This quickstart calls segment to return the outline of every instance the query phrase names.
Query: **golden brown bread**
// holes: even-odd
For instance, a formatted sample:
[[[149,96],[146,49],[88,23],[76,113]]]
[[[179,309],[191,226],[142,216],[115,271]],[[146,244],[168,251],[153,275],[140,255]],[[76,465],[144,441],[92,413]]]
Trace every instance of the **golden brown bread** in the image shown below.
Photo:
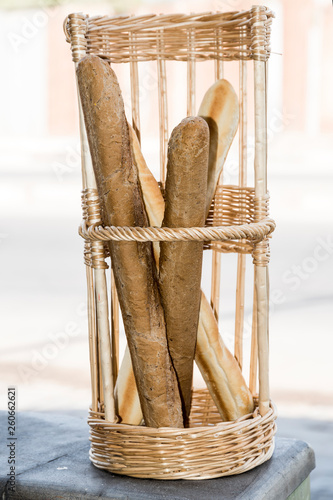
[[[217,322],[210,305],[202,292],[201,300],[197,344],[195,356],[195,360],[205,381],[210,393],[223,420],[228,421],[234,420],[253,411],[253,398],[248,388],[245,383],[242,373],[236,360],[224,344],[222,339],[219,334]]]
[[[216,188],[227,155],[238,127],[239,115],[239,107],[237,95],[228,80],[223,79],[217,81],[209,88],[205,94],[197,114],[207,121],[210,132],[210,138],[209,159],[206,210],[207,217]]]
[[[221,337],[218,333],[218,328],[214,314],[204,294],[202,293],[199,319],[196,354],[195,359],[198,366],[220,413],[222,418],[228,420],[233,420],[253,411],[253,401],[251,393],[247,387],[239,367],[233,356],[225,346]],[[148,201],[146,207],[151,226],[161,226],[164,212],[164,201],[157,182],[146,165],[135,132],[131,129],[133,153],[136,165],[138,169],[144,199]],[[132,382],[132,368],[126,354],[120,368],[118,379],[123,381],[122,386],[117,392],[118,399],[123,402],[122,406],[124,413],[120,413],[123,422],[134,425],[139,425],[142,419],[142,414],[138,399],[133,403],[133,407],[126,405],[126,401],[131,399],[135,389]],[[215,346],[217,355],[211,350],[210,345]]]
[[[203,251],[203,242],[196,241],[182,242],[162,242],[160,244],[159,277],[159,285],[165,317],[169,351],[178,381],[183,408],[184,424],[187,425],[191,404],[193,369],[200,304],[200,289]],[[205,222],[205,203],[206,199],[209,139],[209,130],[206,122],[201,117],[187,117],[173,131],[169,140],[167,170],[165,189],[165,211],[162,227],[203,227]]]
[[[115,279],[123,320],[142,409],[146,425],[154,427],[183,427],[183,422],[181,404],[177,381],[168,350],[164,317],[158,286],[155,263],[151,243],[131,242],[110,242],[109,246]],[[105,224],[119,226],[148,226],[148,221],[143,201],[136,168],[134,167],[128,129],[121,92],[115,74],[107,62],[96,56],[87,56],[79,62],[77,72],[80,95],[93,165]]]
[[[116,405],[116,411],[121,423],[136,425],[140,425],[143,418],[140,402],[132,367],[128,346],[127,346],[121,363],[114,394]],[[133,128],[128,124],[130,131],[130,138],[133,155],[133,159],[140,177],[140,184],[146,188],[142,192],[145,205],[150,224],[152,226],[161,227],[164,213],[164,200],[156,180],[148,168],[144,159],[137,136]],[[154,242],[153,246],[155,261],[158,266],[160,249],[158,242]]]
[[[140,402],[140,400],[134,375],[129,350],[127,346],[126,348],[117,379],[114,396],[115,396],[115,409],[120,423],[136,425],[140,425],[143,418]]]

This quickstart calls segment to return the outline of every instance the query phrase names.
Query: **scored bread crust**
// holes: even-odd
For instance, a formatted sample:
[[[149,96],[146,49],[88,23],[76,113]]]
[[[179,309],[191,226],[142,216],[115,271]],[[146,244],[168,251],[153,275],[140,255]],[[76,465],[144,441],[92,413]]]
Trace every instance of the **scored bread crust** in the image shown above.
[[[222,79],[216,81],[207,91],[204,96],[197,115],[204,118],[209,126],[210,138],[208,176],[206,207],[206,216],[207,216],[213,199],[218,181],[222,171],[225,160],[237,130],[239,119],[239,107],[238,98],[231,84],[226,79]]]
[[[195,360],[205,381],[211,395],[223,420],[234,420],[253,411],[253,398],[246,384],[238,364],[232,354],[227,348],[219,334],[216,320],[213,312],[206,298],[202,292],[200,309]],[[140,145],[134,130],[130,127],[133,155],[138,171],[144,198],[148,200],[147,207],[147,214],[151,225],[157,227],[161,226],[164,214],[164,200],[158,184],[147,166],[141,151]],[[133,399],[136,389],[132,382],[133,378],[130,358],[125,354],[119,370],[115,394],[119,409],[118,415],[123,423],[139,425],[142,419],[142,414],[139,399]],[[157,264],[159,259],[159,248],[156,246],[155,257]],[[128,405],[127,401],[133,401],[133,406]],[[214,350],[210,346],[216,347],[216,354]]]
[[[120,423],[138,425],[142,422],[143,416],[141,408],[139,395],[132,367],[132,364],[128,347],[127,345],[125,351],[121,364],[117,379],[114,393],[115,399],[115,409]]]
[[[135,425],[140,425],[143,418],[141,407],[128,347],[127,345],[125,351],[120,367],[115,387],[114,395],[117,415],[121,423]],[[149,221],[151,226],[161,227],[164,213],[164,208],[165,204],[158,183],[147,166],[141,151],[140,145],[136,133],[129,123],[130,139],[134,163],[138,172],[142,190],[142,193]],[[160,250],[158,242],[154,242],[153,247],[155,261],[158,268]]]
[[[193,370],[199,315],[200,301],[200,288],[202,268],[203,246],[203,241],[177,241],[167,242],[161,241],[160,246],[159,279],[159,285],[165,317],[169,351],[178,381],[183,408],[184,424],[187,425],[191,406]],[[209,131],[206,121],[199,117],[187,117],[172,132],[168,147],[168,155],[167,172],[165,188],[165,209],[162,227],[203,227],[205,223],[205,209],[209,145]]]
[[[237,361],[225,345],[219,333],[217,322],[210,304],[202,291],[200,310],[197,343],[195,358],[198,367],[223,420],[228,421],[232,421],[242,416],[253,412],[253,398],[245,382]]]
[[[116,286],[138,391],[146,425],[152,427],[183,427],[183,419],[178,384],[168,351],[164,313],[159,292],[155,262],[151,242],[109,241],[109,247]],[[97,56],[87,56],[78,63],[77,71],[79,90],[99,196],[102,207],[103,224],[118,226],[148,226],[148,220],[143,201],[137,172],[133,160],[128,128],[121,93],[116,76],[108,63]]]

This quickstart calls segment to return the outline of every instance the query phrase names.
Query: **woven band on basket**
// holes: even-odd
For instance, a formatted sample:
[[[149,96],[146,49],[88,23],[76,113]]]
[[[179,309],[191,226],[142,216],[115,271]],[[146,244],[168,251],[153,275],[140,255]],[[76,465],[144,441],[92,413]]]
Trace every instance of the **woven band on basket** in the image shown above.
[[[205,227],[177,228],[135,227],[102,226],[101,212],[97,190],[93,189],[85,189],[82,193],[83,220],[78,232],[85,241],[85,251],[84,256],[86,265],[97,268],[104,268],[108,267],[104,259],[109,255],[106,242],[111,241],[205,241],[205,248],[215,248],[225,252],[253,253],[254,262],[260,265],[267,265],[269,258],[269,246],[267,237],[275,230],[275,222],[268,217],[268,196],[263,199],[254,199],[254,188],[240,188],[236,186],[219,186],[211,206]]]
[[[206,479],[242,473],[253,468],[269,459],[274,451],[274,436],[276,432],[276,410],[273,403],[264,417],[257,411],[232,422],[222,422],[219,414],[206,388],[194,392],[190,420],[191,427],[186,429],[164,428],[157,429],[143,426],[131,426],[103,421],[104,413],[90,412],[89,420],[91,445],[90,458],[95,466],[116,473],[140,478],[163,479]]]
[[[82,210],[85,227],[98,226],[102,224],[99,197],[96,189],[85,189],[82,191],[81,200]],[[84,252],[84,263],[89,266],[98,269],[106,269],[110,266],[104,260],[109,254],[107,245],[101,241],[95,240],[85,239]]]

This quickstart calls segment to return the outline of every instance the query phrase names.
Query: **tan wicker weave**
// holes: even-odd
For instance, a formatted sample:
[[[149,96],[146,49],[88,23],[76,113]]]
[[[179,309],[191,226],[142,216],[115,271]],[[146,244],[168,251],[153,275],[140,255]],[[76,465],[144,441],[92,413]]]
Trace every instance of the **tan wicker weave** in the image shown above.
[[[233,422],[222,422],[215,405],[209,395],[206,389],[193,392],[192,409],[190,423],[190,428],[182,429],[163,428],[157,429],[141,426],[134,426],[105,422],[103,413],[91,412],[88,420],[91,428],[91,443],[90,458],[95,466],[109,471],[140,478],[145,477],[156,479],[207,479],[242,473],[266,461],[271,457],[274,450],[273,437],[276,431],[275,419],[276,411],[273,404],[264,417],[261,417],[257,408],[253,414],[245,416]]]
[[[273,13],[262,5],[243,12],[161,15],[106,17],[89,17],[83,14],[71,14],[65,19],[64,26],[67,41],[71,43],[74,64],[87,54],[95,54],[110,61],[116,70],[116,63],[129,63],[131,82],[132,123],[140,138],[139,62],[144,61],[157,61],[160,135],[160,184],[164,187],[168,136],[166,60],[187,61],[187,115],[195,114],[196,63],[211,59],[215,61],[215,79],[222,78],[224,61],[239,60],[239,90],[240,112],[239,141],[239,186],[218,185],[205,228],[170,228],[103,227],[95,178],[89,153],[81,106],[79,102],[83,189],[82,197],[83,219],[79,232],[85,241],[84,257],[86,266],[88,293],[88,317],[92,396],[92,406],[89,419],[91,430],[91,459],[95,466],[120,474],[159,479],[203,479],[244,472],[269,459],[273,453],[276,411],[269,398],[268,341],[268,283],[269,237],[276,225],[268,214],[267,172],[266,63],[270,54],[270,30]],[[219,317],[220,261],[222,253],[236,252],[238,256],[234,355],[242,369],[243,363],[243,339],[246,254],[252,254],[254,267],[254,291],[250,372],[250,391],[256,396],[259,381],[258,405],[253,413],[234,422],[223,422],[207,390],[194,391],[190,420],[191,427],[187,429],[154,429],[143,426],[133,426],[117,423],[113,393],[119,365],[119,307],[113,276],[111,270],[111,301],[110,322],[106,278],[108,252],[105,243],[109,239],[147,241],[201,240],[212,253],[211,302],[215,315]],[[254,169],[255,183],[254,188],[246,186],[247,158],[247,66],[251,61],[254,67],[255,147]]]

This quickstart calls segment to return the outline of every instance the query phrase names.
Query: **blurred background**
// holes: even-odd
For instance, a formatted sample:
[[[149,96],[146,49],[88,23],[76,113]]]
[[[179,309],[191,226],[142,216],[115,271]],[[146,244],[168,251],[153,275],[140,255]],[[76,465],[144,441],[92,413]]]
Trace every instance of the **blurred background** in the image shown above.
[[[1,117],[0,124],[0,197],[3,215],[0,228],[1,271],[1,346],[0,359],[1,407],[5,408],[5,395],[8,384],[18,386],[18,410],[54,410],[68,412],[87,409],[90,403],[89,361],[88,354],[85,275],[82,253],[83,244],[76,231],[81,218],[80,197],[81,185],[77,103],[73,65],[62,27],[64,18],[71,12],[114,15],[123,14],[223,11],[249,9],[253,2],[237,0],[194,0],[190,1],[124,0],[104,2],[30,1],[1,0],[0,5],[0,55],[3,69],[0,84]],[[269,0],[262,2],[275,12],[272,30],[272,54],[269,62],[268,127],[269,154],[268,159],[271,215],[278,223],[271,245],[270,284],[270,374],[272,398],[278,406],[280,433],[309,441],[316,449],[318,465],[312,479],[313,497],[323,500],[333,497],[332,477],[333,450],[333,226],[332,222],[333,200],[333,9],[330,0]],[[143,149],[149,168],[157,174],[158,155],[156,119],[156,101],[148,99],[157,89],[156,70],[147,63],[142,69],[140,95]],[[222,277],[220,330],[227,344],[232,347],[236,260],[230,255],[222,257]],[[186,67],[177,70],[170,64],[168,79],[170,130],[186,115]],[[200,70],[200,62],[197,67],[197,107],[212,80],[214,69]],[[237,146],[236,142],[224,168],[224,182],[237,183]],[[126,69],[116,67],[122,88],[126,110],[130,114],[130,91]],[[238,91],[235,63],[226,63],[225,75]],[[249,171],[253,162],[253,136],[250,125],[249,148]],[[246,301],[246,319],[251,317],[251,298]],[[249,352],[249,335],[245,328],[245,354]],[[210,265],[206,257],[203,287],[208,287],[205,277]]]

